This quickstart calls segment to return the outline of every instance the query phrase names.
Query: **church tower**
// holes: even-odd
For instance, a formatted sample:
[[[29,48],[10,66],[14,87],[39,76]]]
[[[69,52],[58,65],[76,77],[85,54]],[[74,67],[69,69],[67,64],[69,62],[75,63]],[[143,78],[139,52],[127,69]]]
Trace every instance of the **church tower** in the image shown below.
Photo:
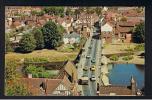
[[[132,95],[136,95],[136,82],[133,77],[132,75],[131,80],[131,87]]]

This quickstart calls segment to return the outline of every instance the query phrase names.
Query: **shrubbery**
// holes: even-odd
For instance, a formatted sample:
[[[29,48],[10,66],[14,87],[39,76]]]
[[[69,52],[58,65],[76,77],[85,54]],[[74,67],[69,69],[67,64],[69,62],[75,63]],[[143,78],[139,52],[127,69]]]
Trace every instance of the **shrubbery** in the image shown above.
[[[32,74],[32,77],[35,78],[52,78],[57,75],[55,74],[57,73],[52,73],[50,69],[50,71],[45,69],[44,67],[41,67],[30,65],[25,68],[25,73],[28,74]]]
[[[34,63],[37,62],[35,63],[44,62],[48,62],[50,61],[46,58],[25,58],[24,61],[26,63]]]
[[[140,44],[138,45],[133,49],[136,51],[144,51],[145,47],[144,49],[144,44]]]
[[[125,56],[121,59],[127,61],[129,60],[132,60],[133,58],[133,56],[131,55],[127,56]]]
[[[120,58],[116,55],[112,55],[110,58],[110,60],[114,61],[118,61],[119,59]]]

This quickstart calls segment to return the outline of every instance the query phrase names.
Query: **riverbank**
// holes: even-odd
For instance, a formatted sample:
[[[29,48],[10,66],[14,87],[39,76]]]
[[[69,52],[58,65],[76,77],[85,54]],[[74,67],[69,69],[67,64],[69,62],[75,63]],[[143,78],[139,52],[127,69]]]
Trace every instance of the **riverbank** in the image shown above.
[[[130,48],[134,48],[139,44],[131,43],[121,43],[119,44],[105,44],[103,50],[102,49],[102,54],[108,57],[111,55],[119,55],[119,57],[118,61],[107,60],[110,61],[107,63],[125,63],[123,64],[127,63],[131,64],[144,65],[145,61],[145,59],[138,55],[142,52],[143,52],[145,51],[140,51],[135,53],[131,56],[133,56],[133,59],[127,61],[123,60],[122,61],[123,55],[126,55],[127,53],[126,49]]]

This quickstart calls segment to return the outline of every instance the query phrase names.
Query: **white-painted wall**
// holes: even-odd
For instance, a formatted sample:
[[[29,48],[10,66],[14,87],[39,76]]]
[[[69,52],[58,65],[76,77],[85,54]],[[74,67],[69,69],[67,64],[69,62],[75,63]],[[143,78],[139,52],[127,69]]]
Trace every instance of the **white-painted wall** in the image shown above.
[[[112,32],[113,31],[113,27],[107,23],[105,25],[101,26],[101,32]]]

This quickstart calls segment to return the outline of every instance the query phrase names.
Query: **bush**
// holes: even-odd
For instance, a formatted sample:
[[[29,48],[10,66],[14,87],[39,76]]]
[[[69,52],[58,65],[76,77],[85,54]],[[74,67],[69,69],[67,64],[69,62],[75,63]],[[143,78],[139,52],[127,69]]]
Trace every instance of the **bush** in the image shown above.
[[[110,60],[114,61],[118,61],[119,59],[120,58],[116,55],[112,55],[110,58]]]
[[[19,43],[19,52],[26,53],[32,52],[36,47],[36,42],[33,35],[28,33],[29,34],[24,34],[22,38]]]
[[[134,49],[134,50],[139,51],[144,51],[145,47],[144,49],[144,44],[141,44],[137,45]]]
[[[5,36],[5,52],[9,52],[14,51],[11,45],[11,42],[9,40],[10,37],[8,33],[6,33]]]
[[[27,66],[25,69],[25,73],[27,74],[31,73],[29,74],[32,74],[32,77],[35,78],[52,78],[58,74],[55,72],[53,72],[49,70],[47,70],[43,67],[39,67],[30,65],[31,66]]]
[[[44,62],[42,63],[47,62],[48,62],[50,61],[46,58],[25,58],[24,62],[27,63],[35,63]]]
[[[6,95],[9,96],[29,96],[32,94],[28,91],[27,87],[22,84],[17,82],[12,82],[14,83],[10,85],[6,85]]]
[[[133,58],[133,56],[129,55],[131,56],[125,56],[121,59],[127,61],[129,60],[132,60]]]
[[[37,70],[36,66],[33,66],[31,65],[25,68],[25,73],[28,74],[33,74],[33,76],[36,72],[37,74]]]

